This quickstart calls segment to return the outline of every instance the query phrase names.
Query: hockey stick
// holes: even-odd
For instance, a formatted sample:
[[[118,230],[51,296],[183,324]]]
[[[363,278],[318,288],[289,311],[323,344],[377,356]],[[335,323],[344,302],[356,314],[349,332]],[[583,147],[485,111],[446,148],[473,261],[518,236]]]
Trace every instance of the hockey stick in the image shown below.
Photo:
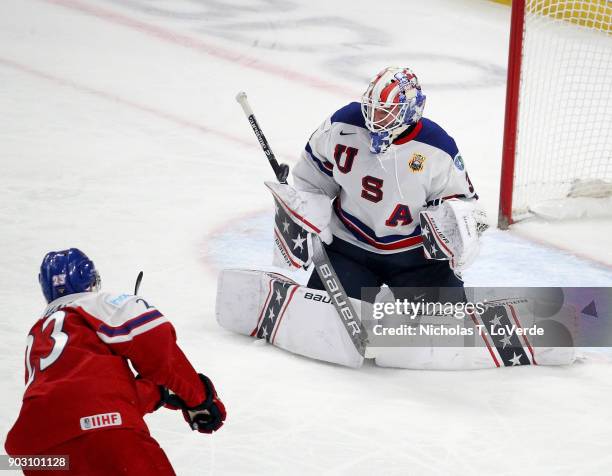
[[[134,295],[137,295],[143,278],[143,271],[140,271],[136,279],[134,291]]]
[[[361,356],[365,355],[366,347],[368,342],[367,333],[360,320],[334,269],[324,248],[320,238],[317,234],[312,234],[313,252],[313,264],[344,326],[356,349]],[[288,165],[278,163],[258,123],[250,106],[245,92],[239,92],[235,98],[241,106],[260,144],[270,163],[279,182],[286,185],[289,169]]]
[[[265,153],[278,181],[281,183],[286,184],[289,171],[289,166],[286,164],[279,164],[266,139],[260,127],[248,102],[247,97],[245,92],[239,92],[236,97],[237,102],[241,105],[244,112],[264,152]]]

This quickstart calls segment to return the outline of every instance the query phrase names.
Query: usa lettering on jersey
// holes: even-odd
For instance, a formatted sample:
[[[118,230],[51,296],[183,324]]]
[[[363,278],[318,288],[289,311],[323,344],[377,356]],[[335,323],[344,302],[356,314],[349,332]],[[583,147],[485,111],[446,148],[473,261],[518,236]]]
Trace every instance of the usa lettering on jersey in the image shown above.
[[[366,250],[384,254],[400,252],[421,247],[423,243],[419,221],[415,219],[421,211],[438,201],[450,198],[478,199],[455,142],[439,125],[425,118],[421,119],[407,136],[401,138],[384,154],[373,154],[370,150],[369,133],[357,102],[349,104],[332,115],[313,133],[306,146],[300,161],[293,170],[295,188],[306,191],[324,193],[335,202],[330,229],[334,235]]]

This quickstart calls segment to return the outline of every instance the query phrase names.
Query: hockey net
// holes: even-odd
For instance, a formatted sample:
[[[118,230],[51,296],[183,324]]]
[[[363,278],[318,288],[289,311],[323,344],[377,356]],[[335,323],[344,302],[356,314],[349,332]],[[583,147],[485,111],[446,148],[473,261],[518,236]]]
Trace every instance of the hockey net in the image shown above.
[[[511,223],[534,214],[550,218],[577,218],[585,216],[612,216],[612,2],[605,0],[514,0],[513,4],[501,191],[500,196],[500,227],[505,228]]]

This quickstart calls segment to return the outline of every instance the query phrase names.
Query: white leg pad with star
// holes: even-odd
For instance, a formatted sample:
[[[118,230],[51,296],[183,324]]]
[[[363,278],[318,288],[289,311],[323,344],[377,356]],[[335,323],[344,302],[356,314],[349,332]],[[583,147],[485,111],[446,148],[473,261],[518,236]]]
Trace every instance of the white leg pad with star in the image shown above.
[[[305,287],[280,274],[254,270],[226,269],[221,272],[218,281],[216,304],[216,319],[221,326],[231,331],[261,339],[293,353],[315,359],[356,368],[362,366],[363,358],[356,350],[326,292]],[[354,300],[355,309],[359,309],[360,301]]]
[[[375,356],[376,365],[384,367],[445,370],[480,369],[532,365],[568,365],[573,363],[576,357],[573,338],[576,333],[576,322],[575,309],[570,306],[561,306],[554,314],[544,319],[536,317],[534,300],[529,298],[499,299],[490,302],[485,311],[480,314],[474,313],[466,317],[464,329],[471,331],[468,335],[445,333],[443,338],[438,336],[427,338],[417,332],[417,337],[407,337],[402,340],[403,346],[369,347],[370,355]],[[446,317],[438,316],[421,316],[411,324],[418,329],[434,326],[438,329],[445,328],[452,330],[457,328],[458,322],[455,316]],[[533,329],[533,334],[519,331],[519,327],[526,330]]]
[[[374,358],[377,366],[416,369],[459,370],[531,365],[567,365],[574,362],[576,355],[572,342],[575,320],[575,308],[562,305],[551,318],[537,320],[534,316],[534,302],[530,299],[498,299],[489,302],[490,306],[481,314],[475,314],[466,318],[468,327],[474,329],[473,337],[466,339],[462,336],[450,336],[443,342],[437,337],[428,342],[421,338],[410,343],[410,337],[400,346],[392,346],[387,342],[371,343],[366,352],[367,358]],[[255,270],[225,269],[219,275],[216,304],[216,317],[219,324],[230,331],[260,339],[290,352],[311,358],[355,368],[362,366],[364,359],[356,350],[326,292],[305,287],[280,274]],[[442,319],[438,316],[421,316],[417,324],[456,327],[456,318]],[[532,328],[536,323],[546,331],[542,336],[519,335],[512,327]],[[353,300],[354,307],[359,313],[362,309],[360,301]],[[500,327],[508,331],[504,334],[499,332]]]

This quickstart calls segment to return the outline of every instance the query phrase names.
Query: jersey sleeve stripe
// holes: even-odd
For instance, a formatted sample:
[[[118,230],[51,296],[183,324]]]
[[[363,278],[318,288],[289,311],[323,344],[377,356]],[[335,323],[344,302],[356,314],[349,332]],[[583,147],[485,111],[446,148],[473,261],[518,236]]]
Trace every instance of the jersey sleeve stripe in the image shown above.
[[[307,157],[314,162],[321,171],[328,176],[331,177],[333,176],[331,169],[333,169],[333,165],[326,161],[323,161],[316,157],[312,151],[310,144],[306,144],[305,151]]]
[[[412,138],[417,142],[422,142],[438,149],[448,154],[451,161],[459,153],[458,148],[453,138],[446,133],[438,124],[426,118],[421,119],[422,127],[417,136]]]
[[[110,336],[98,331],[97,334],[100,339],[104,342],[108,344],[114,344],[118,343],[127,342],[131,340],[136,336],[144,333],[160,325],[168,322],[164,316],[160,314],[161,317],[158,317],[141,325],[130,330],[129,333],[120,335]]]
[[[350,232],[360,241],[382,250],[393,250],[414,248],[422,245],[423,239],[422,239],[420,226],[417,226],[414,232],[408,236],[404,235],[391,235],[379,237],[374,233],[374,231],[355,217],[351,215],[341,208],[341,202],[339,196],[334,202],[334,210],[339,219]]]
[[[101,333],[109,337],[112,337],[130,334],[135,329],[163,316],[158,310],[154,309],[154,310],[146,312],[126,322],[120,326],[114,327],[104,324],[101,325],[98,329],[98,333]]]

